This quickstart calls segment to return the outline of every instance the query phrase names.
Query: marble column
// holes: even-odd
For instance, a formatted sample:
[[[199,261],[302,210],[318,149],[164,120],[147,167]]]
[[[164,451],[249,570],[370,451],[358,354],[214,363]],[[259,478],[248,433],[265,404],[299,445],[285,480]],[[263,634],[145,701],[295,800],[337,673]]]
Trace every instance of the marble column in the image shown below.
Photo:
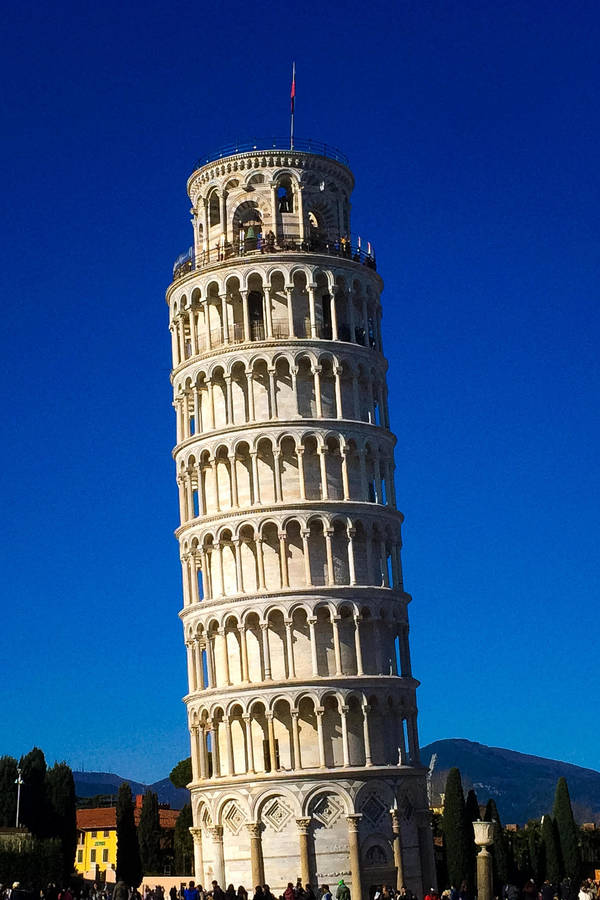
[[[246,823],[246,828],[250,836],[250,845],[252,884],[253,886],[265,884],[264,863],[262,849],[262,835],[261,837],[262,826],[260,822]]]
[[[190,827],[189,830],[193,837],[194,857],[194,873],[197,884],[204,884],[205,877],[204,874],[203,855],[202,844],[202,829],[198,827]]]
[[[309,830],[311,822],[311,817],[296,818],[296,823],[298,828],[300,859],[300,874],[303,887],[311,882],[309,847]]]
[[[404,883],[404,874],[402,852],[402,843],[400,817],[399,810],[395,808],[390,810],[392,825],[393,839],[392,839],[394,859],[394,863],[396,867],[396,886],[399,891]]]
[[[214,851],[214,876],[219,885],[224,889],[226,885],[225,874],[225,865],[223,841],[223,825],[215,825],[210,828]]]
[[[352,814],[346,816],[348,828],[348,837],[350,861],[351,881],[351,895],[355,898],[363,898],[360,858],[359,837],[358,830],[362,814]]]

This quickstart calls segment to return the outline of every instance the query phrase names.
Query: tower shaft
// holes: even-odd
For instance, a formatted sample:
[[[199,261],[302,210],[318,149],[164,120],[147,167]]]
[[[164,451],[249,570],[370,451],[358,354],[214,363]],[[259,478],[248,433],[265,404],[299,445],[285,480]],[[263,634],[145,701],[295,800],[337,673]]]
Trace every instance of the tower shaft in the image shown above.
[[[177,530],[183,575],[183,626],[187,651],[189,690],[185,699],[191,738],[193,830],[197,881],[252,885],[266,880],[277,891],[298,877],[315,885],[346,878],[356,899],[375,883],[406,883],[417,893],[435,881],[424,768],[420,765],[415,686],[410,661],[407,606],[410,598],[403,588],[400,549],[402,516],[396,507],[393,452],[395,439],[390,430],[381,326],[381,282],[370,247],[350,232],[351,173],[337,150],[297,141],[295,149],[241,149],[199,166],[188,181],[194,224],[194,247],[177,262],[168,292],[177,432],[175,457],[181,522]]]

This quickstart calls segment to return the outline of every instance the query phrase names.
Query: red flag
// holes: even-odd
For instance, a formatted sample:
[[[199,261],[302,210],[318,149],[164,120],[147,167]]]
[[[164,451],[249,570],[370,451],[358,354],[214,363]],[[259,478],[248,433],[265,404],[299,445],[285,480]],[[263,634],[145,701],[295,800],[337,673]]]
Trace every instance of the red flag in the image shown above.
[[[294,106],[296,89],[295,86],[295,61],[293,64],[292,82],[291,87],[291,95],[290,93],[291,101],[291,109],[292,115],[294,112]]]

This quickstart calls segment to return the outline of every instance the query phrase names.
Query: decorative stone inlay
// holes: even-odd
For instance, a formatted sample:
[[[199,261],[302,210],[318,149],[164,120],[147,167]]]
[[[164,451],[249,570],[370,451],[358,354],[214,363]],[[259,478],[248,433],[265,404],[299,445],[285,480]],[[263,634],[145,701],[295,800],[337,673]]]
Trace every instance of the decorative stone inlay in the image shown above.
[[[223,823],[232,834],[237,835],[241,829],[245,822],[245,817],[243,813],[234,801],[230,801],[226,806],[223,812],[222,819]]]
[[[375,825],[381,821],[387,812],[387,808],[383,801],[374,794],[371,794],[362,806],[361,810],[365,818],[371,825]]]
[[[374,845],[367,850],[366,857],[366,863],[369,865],[385,865],[387,862],[387,857],[382,847],[378,845]]]
[[[324,795],[317,800],[313,808],[313,817],[327,828],[331,827],[340,817],[343,813],[344,809],[341,803],[336,797],[328,795]]]
[[[277,832],[281,831],[289,821],[293,815],[291,810],[287,806],[280,797],[278,797],[267,803],[262,812],[262,820],[273,828]]]
[[[414,810],[414,808],[409,797],[405,795],[400,805],[400,810],[403,818],[407,821],[411,820]]]

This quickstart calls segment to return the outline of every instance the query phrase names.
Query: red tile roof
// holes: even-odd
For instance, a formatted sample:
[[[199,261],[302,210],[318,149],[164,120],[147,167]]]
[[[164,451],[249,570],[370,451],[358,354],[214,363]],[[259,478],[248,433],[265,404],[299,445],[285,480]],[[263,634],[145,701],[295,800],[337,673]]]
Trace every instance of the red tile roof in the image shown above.
[[[116,829],[116,807],[103,808],[81,809],[77,810],[77,828],[80,830],[107,830]],[[166,829],[170,829],[174,828],[179,812],[178,810],[166,809],[159,809],[159,819],[161,827]],[[141,813],[140,808],[134,808],[134,817],[136,825],[138,825]]]

